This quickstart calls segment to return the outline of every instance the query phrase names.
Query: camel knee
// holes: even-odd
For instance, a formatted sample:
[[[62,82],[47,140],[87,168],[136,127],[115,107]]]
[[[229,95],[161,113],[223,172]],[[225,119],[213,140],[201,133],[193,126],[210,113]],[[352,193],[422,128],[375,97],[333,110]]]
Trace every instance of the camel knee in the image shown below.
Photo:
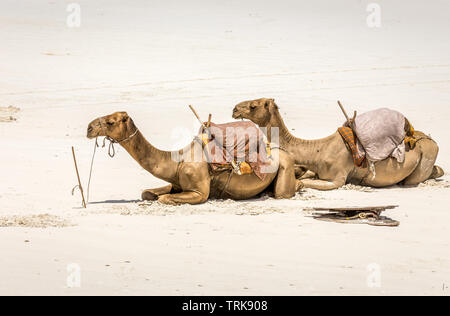
[[[280,176],[276,179],[274,190],[274,195],[275,199],[288,199],[293,197],[297,191],[296,189],[297,185],[295,177],[293,173],[292,171],[292,175],[287,175],[285,174],[281,179]]]
[[[207,193],[195,190],[196,191],[192,191],[188,192],[189,194],[189,204],[200,204],[204,203],[208,200],[209,196],[209,190],[208,193]]]
[[[276,199],[289,199],[293,197],[294,197],[295,193],[285,193],[281,194],[275,194],[274,197]]]

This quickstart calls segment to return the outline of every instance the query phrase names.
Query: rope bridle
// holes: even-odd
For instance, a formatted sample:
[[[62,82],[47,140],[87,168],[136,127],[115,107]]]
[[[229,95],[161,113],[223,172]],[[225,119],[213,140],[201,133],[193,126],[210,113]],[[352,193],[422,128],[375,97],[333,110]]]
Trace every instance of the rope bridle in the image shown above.
[[[103,140],[102,148],[104,148],[107,139],[110,142],[108,148],[108,154],[112,159],[115,155],[115,151],[114,144],[116,143],[120,144],[131,139],[132,138],[138,133],[139,129],[137,127],[136,129],[131,135],[120,141],[117,141],[112,138],[108,136],[105,136]],[[88,184],[87,189],[87,196],[86,203],[88,203],[89,199],[89,192],[92,173],[93,167],[94,158],[96,153],[96,147],[100,147],[98,143],[98,137],[96,137],[94,145],[93,155],[92,156],[90,168]],[[104,120],[102,117],[99,121],[103,134],[107,135],[106,134],[106,133],[104,125]]]
[[[104,149],[106,140],[110,141],[108,149],[108,154],[112,159],[115,155],[115,151],[114,144],[116,143],[120,144],[124,142],[129,140],[135,136],[139,130],[138,128],[129,136],[124,139],[120,141],[118,141],[108,136],[106,136],[106,131],[104,125],[104,120],[102,117],[99,121],[102,130],[105,135],[104,139],[103,140],[102,149],[103,147]],[[97,142],[97,137],[96,139],[96,146],[99,147],[98,143]]]

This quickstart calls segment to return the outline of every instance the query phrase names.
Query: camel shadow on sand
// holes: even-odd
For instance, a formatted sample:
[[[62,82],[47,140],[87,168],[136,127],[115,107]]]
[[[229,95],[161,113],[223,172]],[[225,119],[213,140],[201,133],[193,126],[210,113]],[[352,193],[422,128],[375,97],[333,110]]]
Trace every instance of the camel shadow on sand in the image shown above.
[[[89,205],[94,204],[92,205],[99,204],[119,204],[136,203],[144,201],[139,199],[131,200],[127,200],[123,199],[121,200],[108,200],[98,201],[90,202],[86,203]]]

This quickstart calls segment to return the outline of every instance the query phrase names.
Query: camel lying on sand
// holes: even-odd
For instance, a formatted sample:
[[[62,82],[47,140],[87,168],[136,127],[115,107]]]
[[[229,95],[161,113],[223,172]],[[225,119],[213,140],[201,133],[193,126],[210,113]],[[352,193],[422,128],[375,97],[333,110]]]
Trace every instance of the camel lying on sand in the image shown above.
[[[175,205],[184,203],[193,204],[203,203],[209,198],[228,198],[237,200],[248,199],[254,197],[265,190],[273,183],[274,193],[275,198],[290,198],[296,193],[296,183],[293,159],[285,152],[275,149],[271,153],[274,158],[271,162],[272,173],[267,173],[263,180],[257,177],[254,173],[240,175],[224,171],[211,174],[202,146],[199,142],[194,141],[182,150],[172,152],[159,150],[150,144],[140,132],[126,112],[116,112],[116,113],[95,119],[89,125],[87,131],[87,137],[91,139],[100,136],[106,136],[118,143],[146,170],[156,177],[171,184],[160,188],[144,190],[142,194],[142,200],[157,200],[162,203]],[[190,157],[203,157],[199,159],[187,159],[183,161],[173,157]]]
[[[423,133],[416,131],[417,135],[424,136],[413,149],[406,151],[404,163],[399,163],[395,158],[389,158],[375,163],[375,178],[367,167],[356,167],[353,162],[352,156],[340,134],[336,132],[332,135],[322,139],[314,140],[304,140],[293,136],[284,123],[274,99],[261,98],[242,102],[235,106],[233,113],[233,119],[248,119],[262,127],[267,127],[267,136],[270,142],[271,136],[270,128],[279,128],[279,134],[280,146],[291,154],[297,164],[315,173],[318,179],[302,179],[303,185],[307,188],[323,190],[330,190],[338,188],[347,183],[353,183],[376,187],[383,187],[393,185],[401,182],[405,185],[416,185],[426,180],[441,177],[444,173],[442,168],[434,165],[438,152],[438,145]]]

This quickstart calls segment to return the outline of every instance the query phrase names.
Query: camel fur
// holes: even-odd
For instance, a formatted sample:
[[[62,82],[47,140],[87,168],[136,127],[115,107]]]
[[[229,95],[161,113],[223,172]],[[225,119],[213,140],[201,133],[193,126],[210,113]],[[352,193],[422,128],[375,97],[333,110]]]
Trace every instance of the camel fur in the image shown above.
[[[142,199],[147,200],[157,200],[162,203],[174,205],[186,203],[191,204],[197,204],[205,202],[209,198],[227,198],[239,200],[252,198],[264,191],[272,184],[275,198],[290,198],[295,194],[297,187],[300,183],[296,183],[293,159],[285,152],[276,149],[272,152],[275,157],[271,163],[272,170],[262,181],[254,173],[241,175],[229,172],[211,173],[203,151],[202,146],[199,142],[195,141],[179,151],[165,151],[157,149],[147,141],[126,112],[116,112],[116,113],[95,119],[88,125],[87,137],[91,139],[101,136],[106,136],[117,142],[146,170],[156,177],[170,183],[165,187],[143,190]]]
[[[236,105],[233,111],[233,119],[248,119],[262,127],[266,127],[267,137],[270,141],[272,128],[279,128],[279,136],[280,146],[290,153],[298,165],[315,173],[318,179],[302,179],[303,185],[307,188],[322,190],[330,190],[338,188],[347,183],[352,183],[375,187],[385,187],[400,183],[407,185],[416,185],[426,180],[441,177],[444,173],[441,167],[435,165],[439,149],[437,143],[421,132],[415,131],[421,138],[414,148],[407,150],[404,162],[400,163],[395,158],[389,158],[375,163],[375,178],[367,167],[356,167],[353,162],[351,153],[347,148],[344,141],[338,132],[324,138],[315,140],[306,140],[295,137],[289,131],[285,124],[273,99],[263,98],[242,102]]]

